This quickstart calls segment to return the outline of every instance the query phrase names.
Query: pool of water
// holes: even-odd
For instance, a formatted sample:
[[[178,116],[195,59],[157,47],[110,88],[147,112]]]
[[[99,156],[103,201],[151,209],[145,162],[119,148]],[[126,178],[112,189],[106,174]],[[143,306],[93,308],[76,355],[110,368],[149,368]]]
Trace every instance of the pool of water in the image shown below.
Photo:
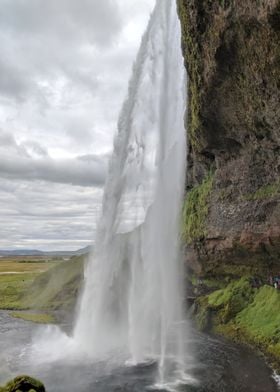
[[[272,376],[272,371],[268,368],[263,359],[259,357],[249,349],[203,334],[193,331],[193,345],[195,349],[198,364],[191,371],[192,376],[200,382],[166,387],[155,387],[154,383],[157,373],[157,363],[151,363],[135,366],[117,365],[117,361],[95,361],[66,358],[62,360],[40,357],[30,357],[30,349],[34,335],[38,334],[44,327],[11,317],[8,312],[0,311],[0,384],[4,383],[15,375],[28,374],[38,378],[44,382],[48,392],[142,392],[152,390],[163,391],[174,390],[186,392],[277,392],[277,386]]]

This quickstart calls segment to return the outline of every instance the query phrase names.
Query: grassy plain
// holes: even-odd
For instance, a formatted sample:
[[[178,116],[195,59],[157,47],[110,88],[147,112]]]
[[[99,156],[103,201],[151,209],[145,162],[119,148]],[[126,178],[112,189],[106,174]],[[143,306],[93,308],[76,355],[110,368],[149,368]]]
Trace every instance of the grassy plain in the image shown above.
[[[24,304],[23,298],[25,297],[32,286],[34,280],[40,275],[58,264],[58,259],[40,256],[14,256],[6,257],[0,257],[0,309],[13,310],[29,309],[28,304]]]
[[[0,275],[8,274],[25,273],[38,273],[47,271],[47,270],[58,262],[59,259],[40,256],[11,256],[7,257],[0,257]]]
[[[35,312],[33,313],[29,312],[25,312],[19,311],[21,312],[12,312],[10,313],[12,317],[18,318],[40,324],[51,324],[55,322],[55,321],[54,317],[50,314],[46,313],[39,313]]]
[[[53,311],[58,310],[72,310],[75,304],[83,277],[83,257],[73,257],[67,260],[40,256],[29,256],[23,257],[15,256],[0,258],[0,309],[11,310],[11,315],[15,317],[39,323],[50,323],[54,322]]]

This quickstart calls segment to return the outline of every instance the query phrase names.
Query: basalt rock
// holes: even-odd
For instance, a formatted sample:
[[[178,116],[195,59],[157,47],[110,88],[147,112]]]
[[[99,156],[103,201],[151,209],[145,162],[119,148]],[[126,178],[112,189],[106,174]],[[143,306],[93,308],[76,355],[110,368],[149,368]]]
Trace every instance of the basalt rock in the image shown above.
[[[279,0],[185,0],[178,0],[178,11],[182,27],[182,47],[189,78],[188,133],[188,165],[186,211],[192,212],[185,216],[184,229],[186,233],[187,250],[186,255],[188,263],[199,273],[210,272],[217,268],[243,265],[265,273],[270,269],[280,269],[280,89],[280,4]],[[212,180],[205,200],[205,181],[210,175]],[[204,205],[196,207],[195,200]]]

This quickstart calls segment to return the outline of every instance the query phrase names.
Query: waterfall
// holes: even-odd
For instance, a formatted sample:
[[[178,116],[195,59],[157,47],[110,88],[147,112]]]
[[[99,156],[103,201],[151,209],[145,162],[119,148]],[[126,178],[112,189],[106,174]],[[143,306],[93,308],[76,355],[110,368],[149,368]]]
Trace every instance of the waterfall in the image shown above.
[[[130,361],[137,364],[153,359],[158,360],[162,381],[165,376],[167,362],[172,358],[181,364],[184,360],[184,335],[185,330],[183,306],[183,272],[179,233],[181,208],[184,189],[186,154],[186,139],[184,123],[184,114],[186,106],[185,91],[186,80],[181,48],[181,34],[175,0],[158,0],[152,14],[135,63],[127,97],[121,112],[103,200],[103,204],[94,253],[86,266],[84,287],[74,333],[74,339],[82,349],[95,356],[107,354],[125,353]]]

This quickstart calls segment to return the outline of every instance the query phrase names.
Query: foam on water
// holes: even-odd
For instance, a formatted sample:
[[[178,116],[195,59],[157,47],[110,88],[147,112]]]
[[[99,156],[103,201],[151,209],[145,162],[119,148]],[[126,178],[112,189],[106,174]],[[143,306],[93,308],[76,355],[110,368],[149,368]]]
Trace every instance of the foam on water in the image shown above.
[[[278,373],[274,371],[273,376],[273,378],[277,384],[279,392],[280,390],[280,375]]]

